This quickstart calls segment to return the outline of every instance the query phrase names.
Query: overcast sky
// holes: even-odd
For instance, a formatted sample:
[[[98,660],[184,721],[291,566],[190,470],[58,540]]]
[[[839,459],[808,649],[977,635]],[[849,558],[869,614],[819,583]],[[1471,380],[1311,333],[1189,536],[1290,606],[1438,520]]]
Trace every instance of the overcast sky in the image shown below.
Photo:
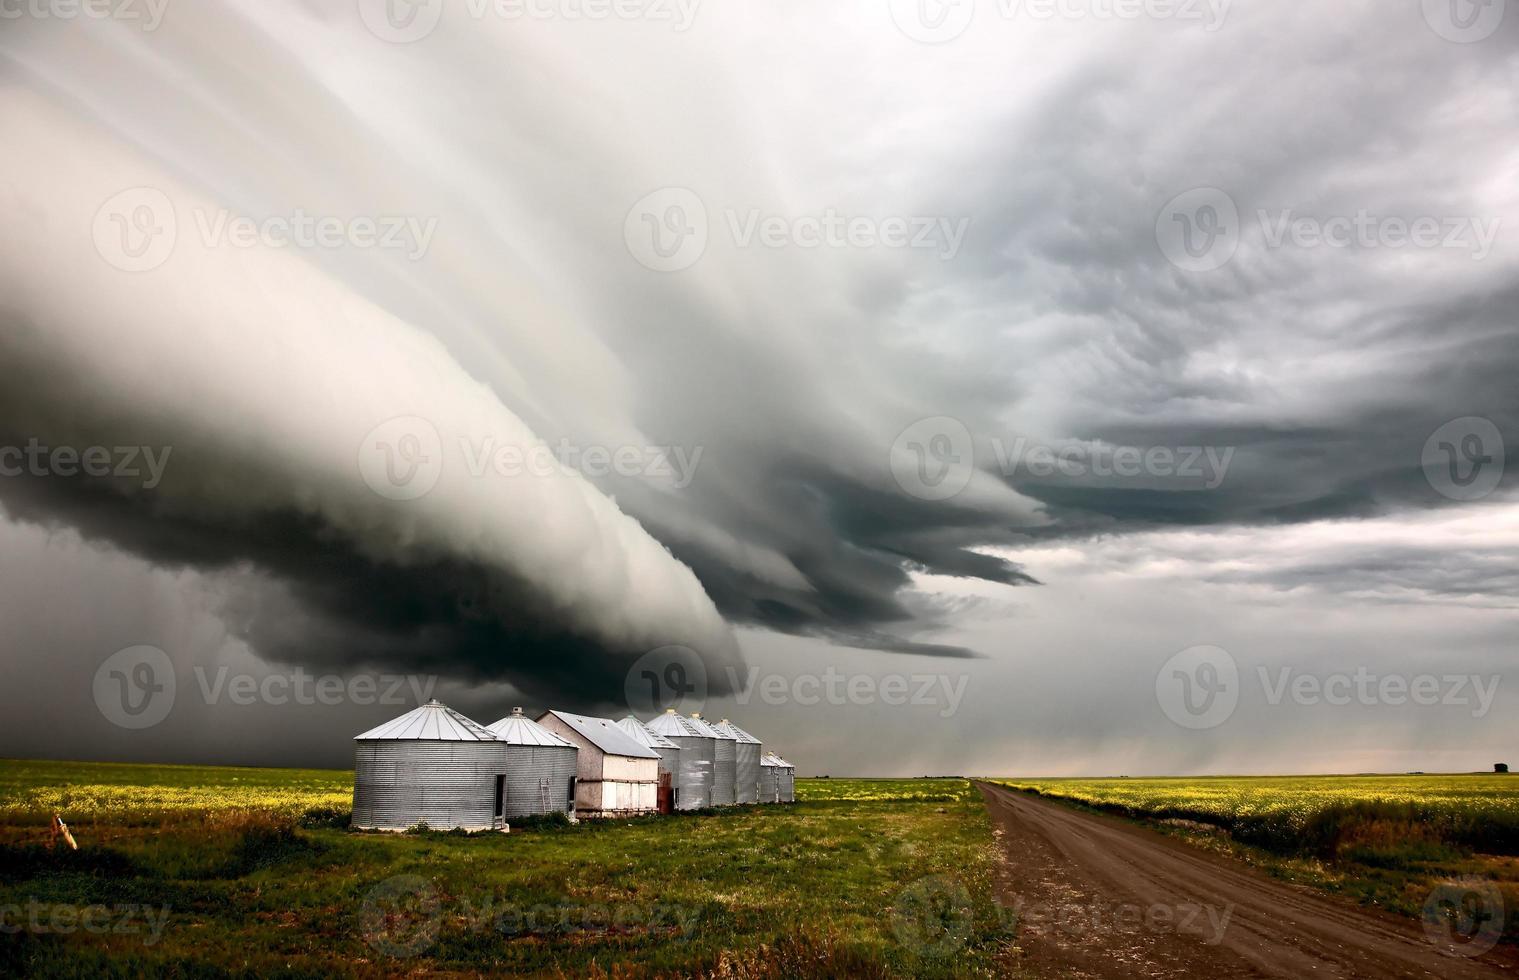
[[[518,704],[620,714],[678,695],[680,708],[735,718],[809,774],[1032,774],[1463,770],[1519,761],[1519,497],[1503,451],[1519,438],[1519,17],[1503,3],[1024,0],[726,4],[681,0],[116,1],[96,8],[36,0],[0,19],[0,368],[0,755],[345,766],[356,733],[435,695],[487,724]]]

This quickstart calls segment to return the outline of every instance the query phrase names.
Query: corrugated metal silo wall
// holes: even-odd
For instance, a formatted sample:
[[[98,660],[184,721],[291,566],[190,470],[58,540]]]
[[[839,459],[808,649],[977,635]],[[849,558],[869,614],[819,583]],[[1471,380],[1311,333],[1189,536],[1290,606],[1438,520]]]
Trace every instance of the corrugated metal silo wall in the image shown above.
[[[578,750],[570,746],[507,745],[508,758],[505,814],[507,819],[569,811],[573,800],[571,782],[576,775]]]
[[[715,739],[703,736],[670,736],[664,736],[676,744],[680,751],[679,769],[676,779],[677,798],[675,807],[679,810],[692,810],[710,806],[715,747]]]
[[[658,768],[659,773],[672,773],[672,785],[678,785],[678,777],[681,755],[681,750],[678,746],[674,748],[653,748],[652,751],[656,752],[660,757]]]
[[[794,768],[784,768],[779,768],[780,776],[780,786],[781,802],[795,802],[795,777]]]
[[[773,766],[762,766],[760,776],[760,802],[771,803],[779,802],[780,796],[780,782],[779,778],[780,768]]]
[[[498,742],[465,742],[380,740],[357,743],[354,800],[352,822],[355,827],[402,830],[424,822],[433,829],[487,830],[494,825],[496,777],[507,772],[506,744]]]
[[[716,743],[712,797],[713,805],[732,805],[734,801],[736,750],[738,743],[732,739],[717,739]]]
[[[762,745],[753,743],[741,742],[736,744],[735,787],[735,801],[740,804],[753,804],[758,801],[759,763]]]

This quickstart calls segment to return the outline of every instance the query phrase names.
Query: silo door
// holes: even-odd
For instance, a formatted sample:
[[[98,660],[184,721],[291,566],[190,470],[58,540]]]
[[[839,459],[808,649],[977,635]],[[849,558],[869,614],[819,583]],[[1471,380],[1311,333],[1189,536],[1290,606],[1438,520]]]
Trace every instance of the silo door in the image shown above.
[[[505,787],[506,779],[505,775],[497,775],[495,782],[495,805],[494,812],[498,820],[504,820]]]
[[[540,813],[547,813],[551,812],[550,797],[550,782],[548,776],[540,777]]]

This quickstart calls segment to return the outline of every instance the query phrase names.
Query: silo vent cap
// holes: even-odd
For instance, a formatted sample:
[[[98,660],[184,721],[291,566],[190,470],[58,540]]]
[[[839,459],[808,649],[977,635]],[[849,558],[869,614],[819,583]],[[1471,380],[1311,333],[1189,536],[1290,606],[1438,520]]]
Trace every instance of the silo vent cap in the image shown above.
[[[523,715],[524,711],[523,707],[517,706],[512,709],[512,715],[517,716]]]

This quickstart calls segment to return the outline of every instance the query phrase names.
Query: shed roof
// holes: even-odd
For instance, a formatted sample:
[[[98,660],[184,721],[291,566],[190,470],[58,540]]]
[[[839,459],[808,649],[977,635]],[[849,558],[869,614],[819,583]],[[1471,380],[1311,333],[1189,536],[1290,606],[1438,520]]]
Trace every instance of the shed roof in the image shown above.
[[[762,744],[759,739],[751,735],[727,719],[722,719],[717,725],[713,726],[718,732],[734,738],[740,743],[757,744]]]
[[[637,758],[659,759],[659,755],[650,748],[640,743],[610,719],[579,715],[563,711],[549,710],[541,718],[553,715],[606,754]]]
[[[633,739],[648,747],[658,749],[672,749],[679,747],[660,734],[654,732],[640,721],[635,716],[630,714],[617,722],[618,726],[628,733]]]
[[[490,730],[502,741],[516,745],[547,746],[576,748],[574,744],[545,728],[524,714],[522,707],[515,707],[510,714],[489,726]]]
[[[497,741],[492,731],[434,699],[426,704],[357,736],[353,740],[413,740],[436,741]]]

